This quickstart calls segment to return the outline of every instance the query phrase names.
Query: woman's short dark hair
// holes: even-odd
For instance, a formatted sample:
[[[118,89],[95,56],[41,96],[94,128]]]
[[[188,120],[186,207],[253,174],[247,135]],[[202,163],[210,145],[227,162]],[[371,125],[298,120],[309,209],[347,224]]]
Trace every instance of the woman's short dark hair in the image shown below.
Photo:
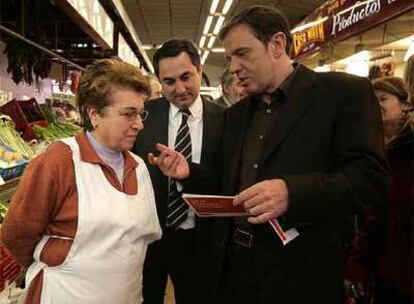
[[[191,40],[185,39],[179,39],[175,38],[167,41],[156,51],[153,57],[153,64],[155,73],[159,78],[159,63],[162,59],[171,57],[175,57],[179,55],[183,52],[187,53],[190,58],[193,65],[197,67],[201,67],[201,61],[198,48]]]
[[[284,33],[286,37],[286,51],[289,56],[291,49],[293,40],[290,31],[289,23],[285,16],[278,9],[267,6],[255,5],[257,6],[250,6],[243,9],[231,17],[227,23],[223,27],[220,32],[219,37],[222,41],[226,37],[230,30],[236,26],[242,24],[248,25],[251,29],[256,38],[263,42],[261,43],[267,44],[275,33],[280,32]]]
[[[395,96],[399,99],[400,102],[405,103],[409,103],[408,100],[408,92],[406,89],[403,79],[398,77],[383,77],[385,78],[381,78],[375,79],[372,83],[374,91],[375,90],[382,91]]]
[[[149,96],[151,92],[150,84],[147,79],[137,67],[131,64],[126,63],[118,59],[102,59],[94,62],[81,77],[77,94],[77,105],[80,112],[82,125],[86,131],[92,131],[93,127],[87,112],[89,108],[95,108],[99,113],[103,113],[104,110],[109,104],[108,96],[113,88],[129,88],[137,92]]]

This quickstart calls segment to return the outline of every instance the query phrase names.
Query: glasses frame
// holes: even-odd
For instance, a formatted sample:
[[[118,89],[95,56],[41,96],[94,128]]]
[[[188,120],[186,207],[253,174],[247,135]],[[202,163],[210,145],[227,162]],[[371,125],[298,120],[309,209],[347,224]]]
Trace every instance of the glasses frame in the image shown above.
[[[131,122],[136,121],[138,117],[139,117],[142,122],[143,122],[147,119],[149,114],[147,110],[146,111],[145,109],[140,112],[132,111],[128,112],[118,111],[118,114],[125,119]]]

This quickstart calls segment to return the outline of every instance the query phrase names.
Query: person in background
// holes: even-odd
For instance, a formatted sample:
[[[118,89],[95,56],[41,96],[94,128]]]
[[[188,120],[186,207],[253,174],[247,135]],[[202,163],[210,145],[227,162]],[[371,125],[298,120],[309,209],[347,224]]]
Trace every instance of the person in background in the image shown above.
[[[148,99],[147,101],[157,99],[162,97],[162,87],[156,76],[152,75],[151,75],[147,77],[149,81],[151,88],[151,94]]]
[[[387,205],[381,212],[370,214],[355,238],[347,260],[346,277],[348,285],[353,287],[360,295],[372,294],[375,304],[412,304],[414,283],[413,278],[413,230],[414,180],[413,176],[414,150],[414,124],[413,105],[412,101],[408,101],[408,93],[401,78],[392,77],[374,80],[373,87],[381,108],[387,157],[391,168],[392,179],[387,199]]]
[[[142,159],[128,151],[133,145],[137,136],[142,130],[147,113],[144,109],[144,102],[150,92],[148,81],[135,66],[114,59],[96,61],[81,77],[77,100],[85,132],[74,137],[58,141],[29,163],[22,177],[1,230],[1,240],[12,255],[22,266],[28,267],[26,278],[26,304],[50,303],[69,304],[79,303],[86,304],[122,304],[141,303],[142,268],[148,244],[161,237],[161,229],[158,221],[152,185],[145,163]]]
[[[292,37],[287,20],[277,9],[265,6],[250,6],[233,15],[221,30],[220,37],[223,41],[230,72],[238,77],[248,96],[226,110],[221,151],[222,163],[222,195],[235,196],[233,204],[244,208],[250,216],[243,218],[215,218],[210,233],[214,240],[207,254],[213,257],[209,272],[204,275],[217,286],[211,293],[212,303],[252,304],[286,303],[293,304],[339,304],[343,302],[343,273],[344,241],[349,222],[356,212],[368,212],[380,206],[385,195],[389,177],[384,152],[380,112],[370,83],[367,79],[341,73],[317,73],[299,64],[294,66],[289,56],[292,44]],[[193,179],[193,174],[183,155],[167,147],[159,147],[161,153],[155,161],[166,174],[180,180]],[[285,229],[295,229],[299,234],[285,246],[267,221],[277,218]]]
[[[375,79],[382,77],[382,73],[381,68],[379,65],[374,65],[370,67],[368,75],[368,79],[372,81]]]
[[[194,193],[216,192],[220,182],[215,169],[220,159],[219,150],[223,120],[223,108],[201,97],[200,92],[202,68],[197,47],[188,39],[171,39],[163,44],[154,54],[153,61],[155,72],[162,84],[164,97],[147,103],[149,117],[146,123],[146,128],[137,139],[133,151],[142,157],[152,159],[157,143],[177,149],[183,153],[191,165],[193,176],[187,183],[180,183],[163,175],[157,166],[148,166],[154,187],[158,214],[163,231],[162,239],[150,245],[145,262],[143,283],[144,303],[163,304],[168,275],[173,283],[176,303],[181,304],[203,303],[207,296],[205,291],[197,292],[198,288],[207,289],[199,282],[205,278],[199,267],[193,263],[197,259],[202,262],[211,258],[205,255],[204,247],[209,236],[209,220],[198,219],[181,197],[181,192]],[[193,178],[201,182],[191,184]]]
[[[220,77],[222,90],[222,96],[214,101],[217,103],[225,107],[229,107],[241,99],[247,96],[244,91],[244,89],[241,85],[237,77],[231,74],[227,68]]]
[[[406,67],[404,73],[404,81],[409,95],[408,99],[411,104],[414,104],[414,55],[411,55],[407,61]]]

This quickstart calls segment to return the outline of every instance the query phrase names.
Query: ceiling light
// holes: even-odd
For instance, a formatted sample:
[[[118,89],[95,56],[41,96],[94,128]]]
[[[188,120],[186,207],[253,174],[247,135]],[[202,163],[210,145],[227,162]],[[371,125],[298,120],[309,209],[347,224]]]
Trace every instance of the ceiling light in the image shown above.
[[[201,63],[204,64],[209,54],[209,51],[205,50],[207,51],[204,51],[204,52],[201,59]]]
[[[217,8],[219,1],[220,0],[213,0],[212,4],[210,8],[210,13],[212,16],[215,12]]]
[[[369,69],[368,62],[364,61],[359,61],[361,62],[355,61],[353,62],[351,62],[346,66],[345,71],[347,73],[352,74],[363,77],[367,77],[369,72]]]
[[[207,18],[203,32],[204,36],[205,35],[209,32],[210,28],[211,25],[213,20],[213,16],[208,16]]]
[[[227,0],[223,8],[222,13],[224,15],[226,15],[228,12],[232,4],[233,0]]]
[[[206,36],[203,35],[200,40],[199,45],[199,47],[200,49],[204,47],[206,40]]]
[[[412,40],[408,49],[404,56],[404,61],[408,61],[409,58],[414,55],[414,40]]]
[[[223,24],[225,18],[223,17],[225,16],[220,16],[218,19],[213,31],[213,34],[216,35],[218,34]]]
[[[214,43],[216,38],[215,36],[211,36],[208,43],[207,48],[211,49]]]
[[[218,90],[218,87],[208,87],[202,86],[201,85],[200,90],[205,91],[213,91]]]
[[[329,65],[325,65],[327,64],[324,65],[315,67],[314,70],[316,72],[327,72],[331,71],[331,66]]]
[[[224,53],[225,52],[224,48],[212,48],[212,50],[211,51],[215,53]]]

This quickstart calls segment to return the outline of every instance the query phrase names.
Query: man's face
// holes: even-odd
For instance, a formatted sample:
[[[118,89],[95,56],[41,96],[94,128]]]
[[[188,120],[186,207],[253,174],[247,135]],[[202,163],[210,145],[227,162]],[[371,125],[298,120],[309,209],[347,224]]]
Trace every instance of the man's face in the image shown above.
[[[191,106],[199,94],[202,72],[201,67],[194,66],[188,54],[183,52],[177,56],[164,58],[159,61],[159,76],[162,86],[165,98],[179,108],[187,108]]]
[[[224,39],[225,56],[229,62],[229,71],[239,79],[241,85],[245,90],[248,95],[260,94],[267,90],[272,84],[274,80],[275,66],[277,63],[274,53],[273,45],[270,43],[265,44],[254,36],[249,26],[244,24],[240,24],[231,29]]]

